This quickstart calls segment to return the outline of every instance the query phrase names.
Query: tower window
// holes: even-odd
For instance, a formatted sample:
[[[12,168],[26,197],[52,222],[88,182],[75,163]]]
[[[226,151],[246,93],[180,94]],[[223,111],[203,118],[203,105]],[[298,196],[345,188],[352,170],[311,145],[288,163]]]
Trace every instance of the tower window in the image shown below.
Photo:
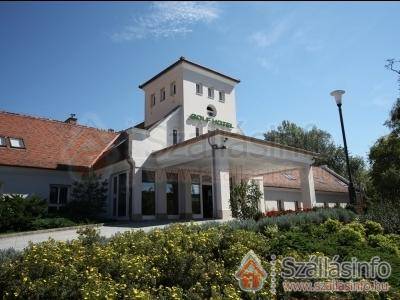
[[[221,91],[219,91],[219,101],[221,102],[225,102],[225,92]]]
[[[164,101],[166,98],[165,88],[162,88],[160,91],[160,101]]]
[[[196,94],[201,95],[203,94],[203,87],[201,83],[196,83]]]
[[[208,98],[209,98],[213,99],[214,97],[214,89],[212,88],[208,88]]]
[[[175,128],[173,131],[173,135],[172,133],[173,137],[173,145],[176,145],[178,141],[177,131]]]
[[[200,128],[198,127],[196,127],[196,136],[197,138],[200,134]]]
[[[18,138],[11,138],[10,136],[9,140],[10,142],[10,146],[13,148],[25,148],[25,146],[23,140],[24,139]]]
[[[217,112],[216,111],[215,107],[212,105],[208,105],[207,108],[207,115],[210,117],[215,117]]]
[[[170,85],[170,95],[172,96],[176,95],[176,83],[174,82],[173,81]]]
[[[156,99],[155,94],[152,94],[151,97],[150,105],[151,107],[155,106],[156,102]]]

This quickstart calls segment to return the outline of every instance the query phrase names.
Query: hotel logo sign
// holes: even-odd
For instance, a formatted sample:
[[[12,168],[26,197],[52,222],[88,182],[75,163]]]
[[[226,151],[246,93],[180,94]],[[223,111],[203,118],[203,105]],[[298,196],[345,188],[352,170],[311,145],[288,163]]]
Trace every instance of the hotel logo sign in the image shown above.
[[[208,117],[206,117],[199,115],[195,114],[191,114],[188,119],[202,121],[206,122],[210,122],[213,124],[221,126],[228,128],[233,128],[233,126],[231,123],[227,122],[226,122]]]
[[[262,266],[261,262],[255,253],[251,249],[243,258],[239,267],[235,274],[235,278],[238,280],[240,288],[244,291],[250,292],[254,292],[258,291],[262,289],[266,278],[267,278],[267,273]]]

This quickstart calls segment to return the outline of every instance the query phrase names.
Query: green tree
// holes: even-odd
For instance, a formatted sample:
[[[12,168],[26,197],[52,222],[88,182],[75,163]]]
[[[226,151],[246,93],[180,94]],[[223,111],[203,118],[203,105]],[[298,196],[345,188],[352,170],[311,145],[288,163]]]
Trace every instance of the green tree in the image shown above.
[[[331,134],[314,126],[311,129],[307,130],[289,121],[285,120],[278,126],[276,130],[270,130],[264,134],[265,140],[271,141],[281,144],[303,149],[314,152],[319,153],[319,157],[316,158],[315,165],[326,165],[333,170],[342,176],[347,177],[347,172],[345,154],[343,147],[336,145],[333,140]],[[363,158],[359,156],[349,155],[350,164],[350,168],[355,181],[358,186],[365,187],[367,179],[367,172],[365,162]]]
[[[262,192],[261,192],[258,184],[253,180],[249,181],[251,182],[243,181],[236,185],[231,188],[230,197],[230,205],[233,217],[241,219],[256,219],[259,214],[259,210],[258,206],[260,201],[262,197]]]
[[[388,202],[398,202],[400,199],[400,138],[399,134],[400,124],[400,100],[398,99],[395,103],[390,113],[389,119],[385,123],[392,131],[386,136],[379,138],[375,144],[370,148],[369,158],[371,166],[371,170],[370,174],[374,189],[379,202],[383,201]]]
[[[107,189],[108,183],[106,179],[102,181],[101,175],[96,174],[92,171],[82,175],[81,181],[74,181],[71,196],[71,201],[67,204],[66,211],[72,218],[79,219],[93,219],[97,218],[100,214],[104,212],[106,202],[107,198]]]

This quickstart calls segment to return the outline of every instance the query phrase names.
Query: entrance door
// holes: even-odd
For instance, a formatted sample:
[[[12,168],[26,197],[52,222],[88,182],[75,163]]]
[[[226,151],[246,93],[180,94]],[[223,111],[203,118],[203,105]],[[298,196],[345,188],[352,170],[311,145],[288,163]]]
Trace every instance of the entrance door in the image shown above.
[[[202,192],[203,212],[203,218],[212,218],[213,216],[213,207],[212,190],[212,186],[210,185],[203,185],[202,188]]]

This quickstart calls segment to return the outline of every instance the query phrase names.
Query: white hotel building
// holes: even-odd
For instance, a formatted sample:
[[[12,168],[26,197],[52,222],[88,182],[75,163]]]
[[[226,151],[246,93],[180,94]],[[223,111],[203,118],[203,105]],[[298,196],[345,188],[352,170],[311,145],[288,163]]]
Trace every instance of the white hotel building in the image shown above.
[[[235,87],[240,81],[182,58],[149,80],[139,86],[144,92],[145,117],[142,123],[117,133],[79,125],[73,116],[64,122],[4,112],[0,112],[0,193],[37,194],[47,199],[51,209],[56,209],[68,202],[72,183],[83,172],[93,169],[109,181],[108,217],[121,220],[172,219],[231,218],[229,202],[231,185],[241,180],[256,180],[265,196],[259,203],[259,210],[307,208],[318,206],[344,205],[347,201],[347,181],[327,168],[311,167],[315,154],[305,150],[289,147],[243,135],[237,121]],[[45,146],[37,144],[45,139]]]

